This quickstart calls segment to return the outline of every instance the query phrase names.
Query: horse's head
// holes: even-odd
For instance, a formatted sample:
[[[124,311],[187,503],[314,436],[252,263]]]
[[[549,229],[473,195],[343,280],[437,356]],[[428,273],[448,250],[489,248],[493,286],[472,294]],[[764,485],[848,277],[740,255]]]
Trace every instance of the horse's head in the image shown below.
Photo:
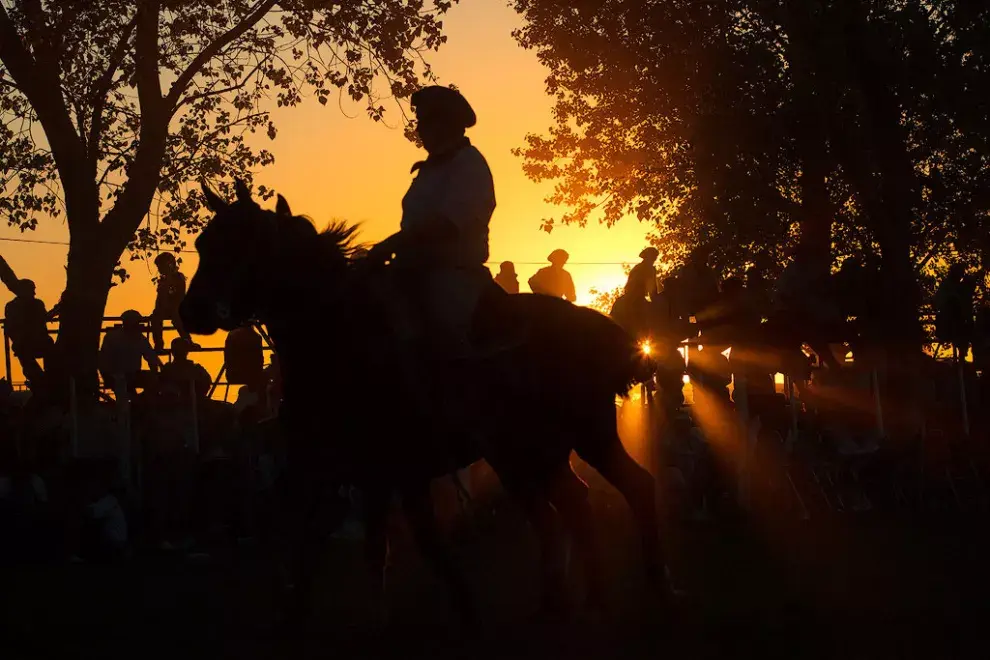
[[[252,199],[250,191],[240,180],[236,185],[236,200],[231,204],[203,185],[207,206],[214,214],[195,242],[200,262],[179,311],[186,328],[197,334],[211,334],[219,329],[232,330],[261,315],[270,301],[283,257],[279,252],[279,232],[284,219],[292,217],[287,202],[279,195],[276,212],[264,210]]]

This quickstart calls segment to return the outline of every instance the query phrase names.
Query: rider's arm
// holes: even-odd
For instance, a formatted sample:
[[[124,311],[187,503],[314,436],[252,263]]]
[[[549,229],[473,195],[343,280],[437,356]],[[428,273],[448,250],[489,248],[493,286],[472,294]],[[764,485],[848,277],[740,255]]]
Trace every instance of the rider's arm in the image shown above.
[[[429,244],[453,238],[457,235],[457,228],[454,223],[440,216],[436,216],[429,220],[419,223],[414,226],[400,230],[377,244],[369,252],[369,258],[374,261],[388,261],[393,254],[399,253],[412,246],[418,244]]]
[[[162,364],[158,356],[147,341],[148,340],[142,338],[141,352],[151,371],[157,374],[162,366]]]
[[[566,288],[564,298],[570,302],[576,302],[576,295],[574,283],[572,278],[570,274],[565,272],[566,276]]]

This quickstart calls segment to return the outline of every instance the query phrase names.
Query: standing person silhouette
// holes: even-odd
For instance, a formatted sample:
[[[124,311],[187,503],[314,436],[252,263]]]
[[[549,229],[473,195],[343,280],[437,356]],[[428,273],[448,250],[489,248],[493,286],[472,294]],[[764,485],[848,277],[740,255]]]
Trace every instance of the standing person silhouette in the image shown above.
[[[135,310],[127,310],[121,314],[121,325],[108,329],[104,336],[99,355],[99,368],[105,384],[115,389],[121,382],[132,396],[138,387],[145,387],[153,380],[149,375],[158,373],[162,365],[160,360],[149,344],[142,331],[142,316]],[[142,359],[147,363],[150,373],[141,370]]]
[[[513,262],[509,261],[505,261],[500,264],[500,272],[494,277],[495,281],[502,289],[511,294],[518,294],[520,290],[517,274]]]
[[[185,277],[179,270],[174,256],[170,253],[161,253],[155,258],[154,263],[159,272],[155,307],[149,319],[151,327],[154,347],[156,351],[164,351],[163,325],[165,320],[171,321],[179,336],[191,342],[191,337],[184,329],[179,313],[179,307],[186,291],[186,282]],[[199,347],[193,343],[191,347]]]
[[[576,300],[575,287],[570,273],[563,269],[570,255],[563,249],[556,249],[547,258],[551,265],[540,269],[528,282],[530,288],[533,293],[560,298],[573,302]]]
[[[974,333],[974,294],[976,286],[975,278],[967,273],[966,264],[954,263],[950,267],[945,279],[941,282],[936,292],[934,301],[936,310],[936,338],[943,343],[952,345],[957,359],[965,359],[971,345]]]
[[[20,362],[24,376],[33,391],[42,385],[44,375],[44,370],[38,360],[48,360],[55,345],[48,332],[47,325],[49,314],[43,301],[36,297],[36,286],[32,280],[22,279],[16,281],[14,288],[15,298],[6,304],[5,309],[6,331],[11,341],[11,349]]]
[[[648,247],[639,254],[641,261],[632,268],[627,279],[625,290],[644,291],[644,297],[653,302],[658,290],[657,275],[655,265],[660,252],[654,247]]]

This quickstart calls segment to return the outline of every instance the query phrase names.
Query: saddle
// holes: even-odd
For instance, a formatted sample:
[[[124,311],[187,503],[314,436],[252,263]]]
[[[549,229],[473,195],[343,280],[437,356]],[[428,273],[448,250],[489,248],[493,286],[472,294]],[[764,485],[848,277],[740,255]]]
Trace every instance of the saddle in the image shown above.
[[[480,296],[472,319],[469,337],[472,347],[471,360],[488,360],[523,346],[531,335],[529,321],[515,297],[506,292],[493,280],[490,285],[486,285]]]

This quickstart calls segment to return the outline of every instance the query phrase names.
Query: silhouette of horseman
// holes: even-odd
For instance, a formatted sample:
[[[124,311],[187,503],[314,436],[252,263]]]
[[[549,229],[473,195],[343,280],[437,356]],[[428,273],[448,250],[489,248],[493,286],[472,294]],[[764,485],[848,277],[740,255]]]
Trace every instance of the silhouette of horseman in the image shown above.
[[[572,450],[621,491],[631,506],[641,532],[647,580],[662,594],[667,585],[657,523],[653,478],[624,450],[616,428],[615,397],[643,378],[642,357],[630,335],[597,312],[546,296],[505,293],[484,266],[488,256],[488,224],[495,206],[492,178],[485,160],[464,134],[475,122],[474,112],[457,91],[430,86],[411,97],[427,159],[413,168],[416,175],[403,201],[400,231],[359,257],[352,241],[355,228],[337,225],[320,234],[308,219],[293,214],[281,196],[274,212],[262,209],[239,181],[236,201],[228,203],[204,187],[207,203],[215,214],[195,242],[201,259],[180,309],[187,328],[196,335],[231,330],[255,319],[267,326],[278,353],[285,385],[279,416],[288,446],[287,478],[297,553],[294,583],[310,589],[325,534],[340,521],[339,508],[333,492],[340,483],[354,484],[363,491],[369,558],[380,576],[385,556],[385,521],[392,495],[397,493],[423,555],[447,584],[456,610],[466,622],[475,616],[466,584],[435,526],[429,481],[484,457],[539,530],[547,607],[564,598],[555,519],[559,515],[584,560],[587,598],[598,602],[603,590],[586,486],[574,473],[569,461]],[[382,373],[397,373],[401,382],[387,416],[368,391],[381,386]],[[415,442],[400,430],[417,429]],[[295,605],[303,609],[306,598],[300,592]],[[299,300],[317,301],[317,306],[299,306]],[[331,418],[340,428],[327,429]]]
[[[407,347],[431,337],[432,348],[444,356],[465,357],[471,354],[470,330],[473,317],[483,291],[492,286],[493,280],[485,265],[489,255],[489,223],[496,205],[492,175],[486,160],[464,133],[477,122],[474,111],[459,91],[441,86],[430,86],[413,93],[411,102],[416,115],[417,133],[428,154],[427,159],[412,165],[416,175],[403,199],[400,231],[373,247],[367,257],[374,263],[394,260],[388,302],[397,331]]]

